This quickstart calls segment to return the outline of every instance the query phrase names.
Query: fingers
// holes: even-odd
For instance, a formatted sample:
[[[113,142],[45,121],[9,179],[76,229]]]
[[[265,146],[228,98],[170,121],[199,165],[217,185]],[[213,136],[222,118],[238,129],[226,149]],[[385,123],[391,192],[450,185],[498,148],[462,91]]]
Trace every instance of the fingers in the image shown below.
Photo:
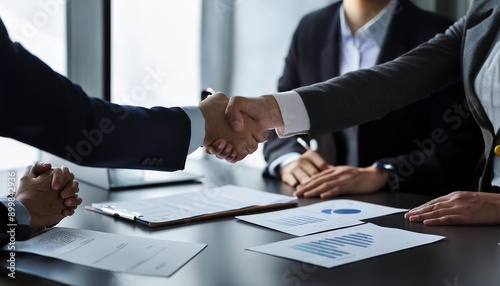
[[[299,167],[289,171],[283,171],[281,176],[283,182],[293,187],[297,185],[302,182],[306,182],[310,177],[304,170]],[[286,168],[286,166],[284,170],[288,170]]]
[[[52,183],[51,185],[53,190],[58,191],[67,184],[74,180],[74,174],[70,172],[68,168],[66,167],[63,167],[59,168],[54,168],[53,170],[53,174]]]
[[[488,213],[488,209],[480,207],[482,203],[474,200],[476,193],[472,192],[454,192],[447,195],[437,198],[411,210],[404,215],[405,218],[411,222],[421,222],[427,225],[454,225],[465,224],[476,221],[482,221],[481,214]],[[474,213],[476,211],[479,213]]]
[[[462,215],[445,215],[445,216],[429,219],[424,220],[423,223],[426,225],[432,226],[439,225],[458,225],[467,224],[466,220],[465,219]]]
[[[412,222],[422,222],[428,219],[433,219],[444,216],[450,213],[451,209],[446,206],[442,204],[435,204],[437,205],[430,206],[423,208],[418,211],[414,212],[409,212],[405,214],[405,218]]]
[[[60,193],[60,197],[63,199],[66,199],[72,197],[74,197],[79,191],[79,182],[77,181],[72,181],[70,185],[69,183]]]
[[[332,166],[316,174],[311,176],[310,180],[303,184],[297,186],[296,194],[306,197],[317,197],[326,198],[340,195],[348,192],[350,190],[345,188],[346,185],[353,182],[353,176],[356,172],[355,168],[351,168],[332,167]]]
[[[232,154],[233,148],[232,144],[228,143],[225,139],[219,139],[215,141],[210,145],[205,147],[204,147],[206,152],[209,154],[214,155],[218,158],[221,159],[225,159]]]
[[[203,144],[207,153],[217,156],[218,158],[233,162],[241,160],[258,149],[258,144],[266,141],[269,135],[266,130],[256,121],[252,118],[260,118],[262,112],[260,108],[254,108],[259,104],[259,100],[255,102],[249,99],[236,97],[233,103],[236,107],[236,121],[242,120],[242,128],[237,128],[237,132],[233,131],[234,127],[225,119],[225,111],[230,107],[229,100],[223,93],[217,93],[210,96],[198,105],[205,119],[205,128],[206,132]],[[244,107],[246,113],[239,113],[240,106]],[[247,102],[251,103],[247,109]]]
[[[318,171],[326,170],[328,168],[328,164],[318,152],[312,150],[308,150],[301,156],[305,159],[306,159],[312,163],[312,165],[316,167],[316,171],[313,173],[309,173],[312,175],[318,173]]]
[[[405,214],[405,219],[410,219],[410,218],[415,216],[414,221],[418,220],[416,216],[431,212],[437,209],[441,209],[449,206],[450,195],[454,193],[439,197],[417,207],[412,209]],[[453,204],[450,205],[453,206]]]
[[[343,190],[340,186],[336,186],[336,182],[332,182],[324,181],[315,186],[311,188],[307,188],[297,189],[297,197],[300,193],[303,197],[307,198],[318,197],[323,198],[327,198],[337,196],[342,194],[342,190]]]
[[[301,155],[298,159],[280,168],[280,175],[283,182],[293,187],[299,184],[304,184],[308,182],[312,176],[320,172],[324,168],[326,168],[327,164],[319,154],[314,151],[310,150],[305,153]],[[297,193],[301,195],[301,192]]]
[[[35,162],[34,162],[32,166],[29,166],[31,170],[30,170],[33,174],[36,177],[45,172],[50,170],[52,167],[50,163],[39,162],[37,161]],[[26,170],[29,174],[28,168]],[[25,174],[26,175],[27,175],[26,171]]]
[[[466,224],[466,218],[460,213],[451,208],[447,209],[442,209],[429,212],[418,215],[413,215],[407,218],[410,222],[420,222],[426,225],[453,225]]]
[[[64,205],[69,208],[75,208],[79,206],[82,202],[82,199],[78,196],[76,194],[76,196],[68,198],[64,200]]]
[[[329,180],[335,180],[336,178],[336,169],[331,168],[333,169],[328,169],[311,176],[311,179],[307,182],[297,187],[298,190],[303,190],[307,191],[317,187],[322,184]]]
[[[225,119],[234,131],[239,132],[245,129],[246,123],[244,120],[243,114],[245,114],[260,125],[265,130],[272,128],[284,128],[284,122],[279,105],[274,96],[270,95],[264,95],[257,97],[247,97],[235,96],[231,97],[225,111]]]
[[[74,214],[76,208],[82,203],[82,199],[78,196],[79,188],[79,184],[76,180],[71,183],[71,186],[67,187],[62,191],[61,190],[61,195],[64,199],[64,206],[66,206],[66,208],[62,211],[62,215],[65,216],[70,216]]]
[[[75,210],[73,209],[67,208],[69,209],[64,209],[62,213],[63,216],[65,217],[72,216],[75,212]]]
[[[303,184],[298,185],[296,190],[294,194],[296,196],[313,197],[317,197],[322,193],[332,189],[335,187],[334,179],[330,173],[321,172],[319,176],[314,176],[310,178],[310,180]]]
[[[266,142],[268,140],[269,136],[269,134],[267,130],[260,128],[260,126],[258,126],[257,130],[256,130],[253,132],[252,133],[255,140],[256,141],[260,143]]]
[[[243,115],[241,113],[244,108],[245,104],[245,99],[242,97],[238,96],[234,96],[230,98],[230,99],[225,111],[225,117],[227,121],[231,127],[235,132],[239,132],[243,130],[245,126],[244,125]]]

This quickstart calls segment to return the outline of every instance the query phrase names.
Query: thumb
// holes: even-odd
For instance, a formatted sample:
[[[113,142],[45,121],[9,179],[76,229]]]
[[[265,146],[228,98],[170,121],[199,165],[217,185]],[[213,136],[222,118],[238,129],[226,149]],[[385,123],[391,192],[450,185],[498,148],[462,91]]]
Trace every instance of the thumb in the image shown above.
[[[24,174],[25,176],[32,175],[33,177],[37,177],[41,174],[47,171],[51,170],[52,167],[50,163],[46,163],[35,161],[31,166],[27,166]]]
[[[244,108],[245,102],[244,104],[245,99],[243,97],[235,96],[234,96],[230,98],[230,99],[225,111],[225,116],[226,120],[234,131],[238,132],[243,130],[244,128],[244,124],[243,117],[241,113]]]

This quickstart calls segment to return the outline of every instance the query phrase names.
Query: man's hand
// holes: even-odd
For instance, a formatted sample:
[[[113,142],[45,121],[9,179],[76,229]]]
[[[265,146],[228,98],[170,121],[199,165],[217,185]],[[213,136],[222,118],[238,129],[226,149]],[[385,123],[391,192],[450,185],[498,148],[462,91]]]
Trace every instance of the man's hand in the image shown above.
[[[315,197],[328,198],[345,194],[358,194],[374,192],[380,189],[385,185],[386,181],[385,175],[373,166],[365,168],[360,168],[349,166],[328,166],[327,169],[311,177],[310,180],[303,184],[298,185],[294,195],[298,197],[302,196],[307,197]]]
[[[430,201],[418,207],[411,210],[405,214],[405,218],[412,222],[422,222],[426,225],[475,225],[500,224],[500,194],[479,192],[457,191]]]
[[[246,123],[244,120],[244,115],[246,115],[259,124],[264,129],[278,128],[279,129],[284,128],[284,123],[279,106],[275,98],[271,95],[265,95],[263,96],[250,98],[250,97],[233,96],[230,100],[225,112],[225,116],[227,121],[231,126],[233,130],[238,132],[246,128],[247,128]]]
[[[206,153],[213,155],[220,159],[224,159],[229,162],[234,164],[237,160],[236,159],[237,155],[238,155],[236,150],[234,150],[234,147],[224,139],[219,139],[215,141],[209,146],[205,146],[204,148]]]
[[[293,187],[297,186],[299,184],[303,184],[310,180],[311,176],[312,176],[326,169],[328,165],[326,161],[322,158],[320,154],[311,150],[309,150],[303,154],[296,160],[280,168],[279,173],[283,182]]]
[[[31,227],[34,229],[40,228],[56,224],[66,216],[63,212],[67,210],[67,206],[64,205],[64,200],[61,198],[60,193],[52,189],[53,177],[58,171],[55,172],[51,170],[38,174],[37,162],[32,166],[28,166],[21,180],[18,192],[16,194],[16,198],[25,206],[31,217]],[[78,182],[72,180],[62,187],[62,192],[69,194],[72,199],[71,204],[76,206],[71,209],[74,213],[74,209],[81,203],[81,198],[77,197],[78,190]]]
[[[64,199],[64,203],[67,207],[63,212],[63,216],[69,216],[73,215],[76,208],[81,202],[69,189],[73,184],[74,174],[70,172],[67,167],[55,168],[53,169],[50,163],[35,162],[32,166],[30,166],[35,177],[38,177],[39,175],[52,169],[53,170],[53,175],[51,186],[54,191],[59,192],[62,199]]]
[[[222,158],[221,154],[225,154],[232,155],[232,151],[226,150],[226,146],[218,139],[225,139],[233,147],[237,154],[233,161],[238,161],[243,159],[249,154],[253,153],[258,147],[258,143],[267,141],[268,133],[256,123],[247,116],[243,114],[241,117],[246,127],[238,132],[234,132],[224,117],[224,112],[226,109],[229,99],[222,93],[217,93],[209,96],[198,105],[205,119],[205,124],[206,134],[202,145],[206,147],[211,146],[215,142],[220,149],[219,150],[223,149],[223,152],[219,152],[219,158]],[[217,151],[213,151],[213,154],[217,154]]]

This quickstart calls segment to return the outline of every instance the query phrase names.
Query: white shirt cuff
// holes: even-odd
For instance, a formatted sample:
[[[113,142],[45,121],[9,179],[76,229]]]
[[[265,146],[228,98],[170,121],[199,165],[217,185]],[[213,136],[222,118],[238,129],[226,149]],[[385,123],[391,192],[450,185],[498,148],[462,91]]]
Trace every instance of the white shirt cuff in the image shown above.
[[[279,177],[279,173],[277,171],[278,168],[281,168],[294,161],[298,159],[301,155],[300,153],[294,152],[290,152],[292,153],[287,153],[280,156],[270,163],[268,167],[268,174],[274,177]]]
[[[190,143],[188,151],[188,154],[190,154],[198,149],[202,145],[205,135],[205,120],[200,110],[197,106],[184,106],[180,108],[182,108],[189,118],[191,123],[191,132]]]
[[[284,92],[273,94],[279,106],[283,119],[285,125],[284,129],[276,129],[276,132],[279,138],[285,138],[297,135],[306,134],[310,131],[310,123],[308,114],[304,104],[300,96],[297,92],[293,91],[287,91],[289,92]]]
[[[10,198],[11,202],[14,204],[15,214],[16,223],[19,225],[25,225],[30,226],[31,218],[31,217],[29,213],[25,207],[21,202],[14,198]],[[2,203],[8,210],[9,204],[9,197],[5,196],[7,197],[1,197],[0,199],[0,203]]]

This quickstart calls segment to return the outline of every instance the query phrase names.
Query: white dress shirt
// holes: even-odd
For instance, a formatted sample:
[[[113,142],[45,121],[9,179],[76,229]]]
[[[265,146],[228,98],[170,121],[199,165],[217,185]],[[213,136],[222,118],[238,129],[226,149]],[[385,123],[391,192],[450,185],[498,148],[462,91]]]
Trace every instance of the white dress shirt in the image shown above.
[[[495,41],[496,43],[490,51],[488,57],[484,63],[477,76],[474,83],[475,90],[494,128],[495,132],[498,132],[500,127],[500,93],[499,95],[500,87],[500,30],[497,34]],[[494,176],[491,184],[495,186],[500,186],[500,156],[496,155],[493,162],[494,170]],[[487,156],[490,154],[484,154]]]

